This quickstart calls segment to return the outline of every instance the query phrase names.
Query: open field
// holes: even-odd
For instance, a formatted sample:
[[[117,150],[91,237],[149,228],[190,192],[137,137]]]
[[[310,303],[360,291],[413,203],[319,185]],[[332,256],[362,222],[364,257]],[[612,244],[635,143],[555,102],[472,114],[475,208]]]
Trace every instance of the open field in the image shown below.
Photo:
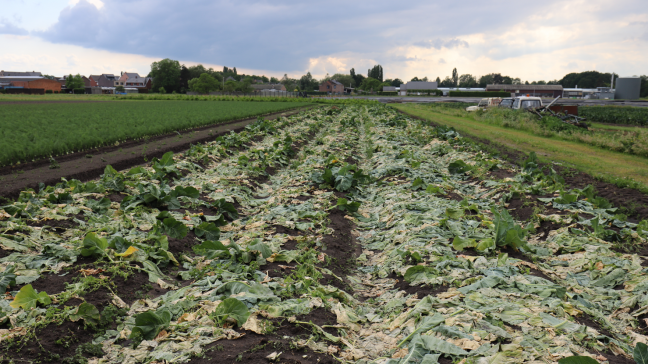
[[[647,191],[648,181],[648,159],[641,156],[612,151],[600,148],[585,142],[593,139],[584,138],[582,143],[578,138],[577,133],[567,135],[550,130],[542,129],[540,123],[534,122],[527,123],[528,128],[520,123],[503,122],[494,118],[492,122],[475,121],[472,117],[464,117],[465,112],[458,110],[452,116],[450,111],[437,112],[433,109],[412,105],[396,105],[395,107],[416,116],[422,117],[438,124],[447,125],[467,134],[527,153],[535,151],[542,162],[549,163],[557,162],[562,163],[594,176],[598,176],[609,182],[616,183],[626,178],[639,184],[634,186]],[[601,136],[598,140],[607,144],[618,143],[623,150],[621,140],[608,133]],[[647,135],[645,130],[636,130],[637,135]],[[643,143],[637,143],[635,148],[643,148]],[[634,149],[630,152],[644,153],[638,149]],[[566,139],[573,136],[572,140]]]
[[[0,131],[0,165],[5,165],[34,160],[48,156],[58,156],[135,139],[154,136],[212,124],[285,110],[305,105],[304,103],[290,102],[281,103],[265,102],[247,102],[225,101],[214,103],[190,103],[175,101],[158,102],[154,101],[145,102],[49,103],[23,103],[4,105],[0,108],[0,123],[3,127]]]
[[[0,354],[4,360],[68,363],[266,363],[271,361],[302,363],[406,363],[499,362],[549,363],[575,355],[594,357],[600,363],[630,363],[636,344],[648,340],[647,242],[648,222],[630,223],[591,188],[570,189],[558,175],[542,173],[532,158],[518,169],[477,149],[454,131],[406,117],[385,105],[316,108],[290,117],[255,122],[243,130],[130,170],[118,171],[108,167],[101,178],[86,183],[72,180],[21,194],[18,200],[0,206],[0,282],[10,294],[0,302]]]

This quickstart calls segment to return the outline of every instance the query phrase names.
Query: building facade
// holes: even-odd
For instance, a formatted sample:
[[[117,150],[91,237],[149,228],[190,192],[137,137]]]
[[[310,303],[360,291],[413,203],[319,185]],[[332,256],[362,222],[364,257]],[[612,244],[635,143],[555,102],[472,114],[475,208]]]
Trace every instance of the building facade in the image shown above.
[[[341,83],[335,80],[328,80],[319,85],[319,90],[320,92],[324,92],[336,94],[340,94],[344,93],[344,85]]]
[[[554,98],[557,97],[563,97],[563,89],[562,85],[524,85],[520,84],[516,85],[500,84],[496,84],[492,85],[487,85],[486,91],[499,91],[510,92],[514,96],[524,96],[528,95],[530,96]]]

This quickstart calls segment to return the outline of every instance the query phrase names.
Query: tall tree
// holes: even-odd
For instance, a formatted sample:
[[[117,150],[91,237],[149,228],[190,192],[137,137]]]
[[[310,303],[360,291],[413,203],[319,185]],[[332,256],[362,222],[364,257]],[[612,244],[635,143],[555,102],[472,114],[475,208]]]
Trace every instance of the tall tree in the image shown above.
[[[437,77],[435,81],[437,84],[438,87],[441,83],[441,81],[439,77]]]
[[[457,87],[459,78],[459,76],[456,68],[454,68],[452,72],[452,78],[453,86],[456,87]]]
[[[162,86],[167,92],[180,91],[181,69],[181,64],[177,61],[166,58],[158,62],[153,62],[151,65],[151,70],[150,75],[153,79],[153,90],[157,91]]]
[[[358,87],[362,90],[368,92],[382,91],[382,87],[381,86],[382,82],[374,78],[370,77],[369,77],[365,79],[364,79],[362,84]]]
[[[273,84],[279,83],[279,79],[278,79],[275,77],[271,77],[269,82]]]
[[[379,80],[382,84],[383,80],[383,68],[380,64],[376,65],[372,68],[368,70],[368,77],[370,77]]]
[[[585,71],[587,72],[575,73],[571,73],[564,76],[559,82],[564,88],[573,88],[577,86],[580,88],[592,88],[610,86],[611,79],[612,75],[611,73],[602,73],[595,71]],[[614,76],[615,80],[619,77],[615,74]]]
[[[184,91],[189,88],[189,80],[191,80],[191,73],[187,67],[183,64],[181,68],[180,76],[181,80],[180,85],[181,89],[180,92]]]
[[[314,78],[313,77],[310,72],[308,72],[300,78],[298,84],[300,90],[305,91],[310,91],[317,90],[319,87],[319,82]]]
[[[468,74],[464,74],[459,77],[459,87],[466,88],[470,88],[474,87],[478,85],[476,78],[472,75]]]
[[[221,84],[214,77],[207,73],[203,73],[197,78],[191,79],[188,83],[191,90],[200,93],[208,93],[217,90],[221,88]]]
[[[228,67],[226,66],[224,66],[223,69],[223,74],[229,73],[230,72]]]
[[[390,82],[391,84],[391,86],[397,87],[401,87],[399,86],[404,83],[401,79],[397,78],[396,78]]]
[[[81,75],[79,74],[78,74],[74,76],[71,74],[66,78],[66,88],[69,90],[79,89],[83,89],[85,88],[85,84]]]
[[[236,67],[233,67],[232,73],[233,71],[234,75],[237,75],[237,71]]]
[[[350,74],[351,76],[354,80],[355,87],[359,87],[362,83],[365,78],[362,74],[356,74],[356,73],[353,67],[350,71]]]

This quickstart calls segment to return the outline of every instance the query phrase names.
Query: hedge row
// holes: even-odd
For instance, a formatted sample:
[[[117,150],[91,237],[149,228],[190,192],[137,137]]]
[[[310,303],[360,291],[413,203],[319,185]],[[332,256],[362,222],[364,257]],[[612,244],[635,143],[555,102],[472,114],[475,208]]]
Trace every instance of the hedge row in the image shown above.
[[[377,94],[383,96],[397,96],[398,94],[398,92],[396,91],[378,91]]]
[[[454,97],[482,97],[486,98],[495,97],[511,97],[511,93],[502,91],[449,91],[449,96]]]

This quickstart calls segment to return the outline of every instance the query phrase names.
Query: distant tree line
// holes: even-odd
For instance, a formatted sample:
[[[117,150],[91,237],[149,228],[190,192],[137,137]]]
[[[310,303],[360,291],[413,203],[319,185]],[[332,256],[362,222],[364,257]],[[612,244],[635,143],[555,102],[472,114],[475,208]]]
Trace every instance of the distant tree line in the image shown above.
[[[318,80],[309,72],[297,79],[291,78],[286,74],[281,78],[252,75],[239,74],[236,68],[223,67],[222,71],[217,71],[212,68],[206,68],[201,64],[188,67],[170,59],[165,59],[151,64],[151,71],[148,77],[154,77],[153,90],[157,92],[162,88],[167,92],[185,93],[189,90],[201,93],[224,90],[230,92],[234,91],[251,92],[253,83],[262,83],[283,84],[287,91],[318,91],[320,83],[330,80],[335,80],[347,87],[368,92],[381,91],[384,86],[391,86],[398,87],[405,82],[399,78],[385,79],[383,67],[379,64],[368,69],[367,76],[357,73],[352,67],[348,74],[338,73],[331,75],[327,74],[324,78]],[[437,87],[456,88],[484,88],[490,84],[560,85],[566,88],[593,88],[610,86],[612,74],[589,71],[578,73],[569,73],[559,80],[543,81],[526,81],[499,73],[491,73],[479,77],[471,74],[460,74],[455,67],[451,75],[444,78],[436,77]],[[641,79],[641,97],[648,97],[648,76],[643,75]],[[421,78],[413,77],[410,81],[432,81],[426,76]],[[615,74],[615,80],[619,76]]]

